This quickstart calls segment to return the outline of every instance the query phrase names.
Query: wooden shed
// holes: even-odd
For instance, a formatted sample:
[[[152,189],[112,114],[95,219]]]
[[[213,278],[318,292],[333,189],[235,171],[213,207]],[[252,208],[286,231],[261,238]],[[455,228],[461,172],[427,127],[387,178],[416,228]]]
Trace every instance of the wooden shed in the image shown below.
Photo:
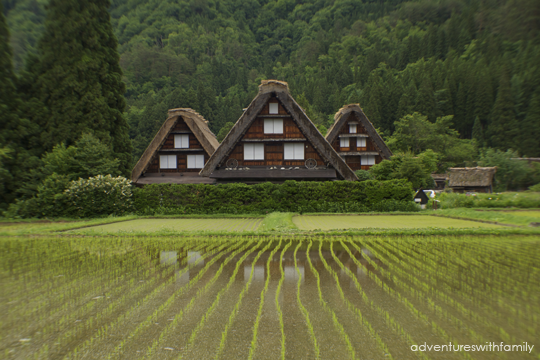
[[[186,108],[168,110],[168,117],[135,166],[132,172],[132,182],[136,185],[141,185],[157,183],[212,183],[213,180],[197,175],[220,144],[216,137],[209,128],[206,120],[194,110]]]
[[[493,186],[493,179],[497,169],[496,167],[467,167],[463,168],[448,168],[448,187],[457,192],[465,192],[469,191],[491,193]]]
[[[287,83],[275,80],[264,80],[259,87],[259,92],[200,172],[200,175],[209,177],[222,182],[238,182],[253,183],[269,181],[280,182],[287,180],[358,180],[354,173],[321,134],[290,94]]]
[[[327,132],[326,139],[344,160],[352,170],[368,170],[371,166],[380,163],[382,160],[391,158],[392,153],[362,110],[358,104],[351,104],[343,107],[334,116],[335,121],[332,127]]]

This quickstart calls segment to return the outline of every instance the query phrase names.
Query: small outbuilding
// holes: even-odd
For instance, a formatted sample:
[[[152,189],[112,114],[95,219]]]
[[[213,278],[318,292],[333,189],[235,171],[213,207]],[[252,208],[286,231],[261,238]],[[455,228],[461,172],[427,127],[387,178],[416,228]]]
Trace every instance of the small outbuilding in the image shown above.
[[[462,168],[448,168],[448,187],[457,192],[465,192],[469,191],[485,193],[492,193],[493,189],[493,181],[497,168],[495,167],[466,167]]]

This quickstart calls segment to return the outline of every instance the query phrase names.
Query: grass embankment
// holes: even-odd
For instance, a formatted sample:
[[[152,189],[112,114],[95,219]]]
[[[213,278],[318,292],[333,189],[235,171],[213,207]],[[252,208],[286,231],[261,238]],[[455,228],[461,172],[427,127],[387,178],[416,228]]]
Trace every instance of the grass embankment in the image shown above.
[[[514,211],[473,209],[463,208],[459,208],[455,209],[443,209],[434,211],[432,210],[428,211],[429,214],[440,216],[444,216],[463,219],[471,219],[503,224],[509,224],[521,226],[528,226],[532,223],[536,222],[540,222],[540,210],[536,211]]]
[[[454,193],[442,193],[435,199],[439,200],[439,207],[444,209],[457,208],[528,208],[540,208],[540,192],[505,192],[501,193],[494,193],[490,194],[478,193],[473,196],[464,194]]]
[[[86,220],[73,220],[63,219],[52,221],[34,220],[10,221],[0,221],[0,236],[21,235],[38,235],[55,234],[95,236],[109,235],[114,236],[128,235],[133,236],[229,236],[235,233],[245,236],[264,235],[309,235],[330,233],[334,235],[455,235],[540,234],[540,227],[529,227],[531,223],[540,222],[540,210],[517,211],[458,208],[459,209],[426,210],[418,214],[404,213],[321,214],[270,213],[264,217],[260,215],[225,215],[166,217],[144,217],[136,216],[114,217]]]

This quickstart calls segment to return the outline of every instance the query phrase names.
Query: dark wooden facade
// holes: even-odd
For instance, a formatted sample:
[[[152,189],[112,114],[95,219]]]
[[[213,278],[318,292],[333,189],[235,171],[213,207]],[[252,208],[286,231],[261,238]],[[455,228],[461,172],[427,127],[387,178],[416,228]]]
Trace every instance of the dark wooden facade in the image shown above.
[[[367,118],[358,104],[351,104],[345,106],[338,111],[335,116],[335,123],[328,131],[326,138],[331,144],[335,151],[344,159],[347,164],[353,171],[360,170],[369,170],[372,166],[381,162],[382,160],[390,158],[391,152],[386,145],[371,123]]]
[[[146,171],[148,173],[171,173],[190,172],[199,173],[202,167],[196,168],[188,168],[188,155],[203,155],[205,164],[210,155],[205,151],[201,143],[189,128],[182,117],[179,117],[175,125],[156,154],[153,158]],[[176,155],[177,160],[175,169],[160,168],[160,155]],[[188,135],[189,139],[189,148],[175,148],[175,135]]]
[[[306,159],[315,159],[320,166],[325,163],[322,158],[303,134],[292,118],[287,112],[277,98],[271,98],[250,126],[241,140],[237,143],[227,159],[236,159],[239,166],[285,166],[304,167]],[[285,143],[302,143],[304,148],[304,155],[303,159],[293,160],[284,160]],[[247,144],[264,144],[264,160],[248,160],[244,159],[244,146]],[[264,123],[265,119],[281,119],[283,122],[283,133],[264,134]],[[269,114],[269,103],[278,104],[278,114]]]
[[[332,147],[342,156],[349,167],[353,170],[369,170],[372,165],[366,164],[366,161],[362,162],[362,155],[364,156],[375,156],[375,164],[379,163],[383,160],[375,144],[368,134],[365,128],[356,115],[353,113],[340,129],[336,138],[332,143]],[[349,146],[342,146],[342,139],[348,139]],[[357,129],[355,133],[351,132],[351,124]]]

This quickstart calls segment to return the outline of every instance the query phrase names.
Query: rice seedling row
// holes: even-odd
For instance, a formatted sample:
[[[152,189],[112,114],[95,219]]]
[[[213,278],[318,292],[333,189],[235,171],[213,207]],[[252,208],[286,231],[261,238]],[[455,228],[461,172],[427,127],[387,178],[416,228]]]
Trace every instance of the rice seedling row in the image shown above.
[[[0,353],[4,359],[107,359],[286,358],[307,357],[416,359],[445,358],[483,359],[500,358],[540,359],[536,348],[531,353],[461,352],[442,354],[410,351],[411,347],[422,343],[463,345],[502,341],[506,344],[536,343],[540,325],[540,239],[529,237],[358,237],[302,237],[301,241],[276,237],[120,237],[57,237],[0,239],[0,285],[8,290],[0,295],[0,311],[7,315],[0,319]],[[226,224],[233,230],[249,229],[261,219],[250,219],[242,224]]]
[[[301,283],[302,279],[302,275],[299,269],[297,262],[297,254],[298,250],[302,244],[300,241],[295,249],[293,254],[295,270],[298,274],[297,289],[297,301],[305,320],[311,339],[313,343],[314,351],[316,359],[320,359],[320,352],[316,336],[315,335],[313,327],[310,320],[309,314],[307,310],[304,306],[301,301],[300,294]]]
[[[253,359],[257,345],[257,338],[259,326],[262,314],[265,297],[266,293],[267,293],[270,280],[271,277],[270,272],[270,264],[275,254],[279,249],[281,247],[282,239],[280,239],[278,244],[270,254],[267,261],[266,267],[268,275],[266,279],[265,284],[260,296],[260,301],[258,309],[257,315],[253,329],[253,336],[250,349],[248,358],[249,360]]]
[[[221,340],[217,350],[215,358],[217,359],[220,358],[223,353],[226,344],[228,332],[234,322],[236,316],[242,303],[243,298],[249,289],[252,282],[254,269],[255,265],[257,261],[262,255],[271,245],[272,241],[271,240],[263,249],[261,249],[253,261],[248,281],[240,294],[233,310],[230,314],[228,321],[221,335]],[[230,286],[231,282],[227,285]],[[237,271],[237,269],[234,270]],[[233,279],[233,277],[230,278]]]
[[[181,321],[186,313],[191,309],[199,298],[205,295],[206,291],[213,285],[221,274],[225,266],[239,254],[240,252],[245,251],[242,257],[237,261],[235,271],[237,272],[243,260],[257,248],[261,244],[262,240],[255,246],[253,246],[253,240],[251,240],[230,254],[221,265],[211,280],[207,282],[203,288],[198,290],[196,295],[191,300],[180,312],[175,315],[171,322],[161,333],[159,337],[146,352],[146,357],[150,357],[165,341],[170,341],[169,334],[173,332]],[[190,339],[191,343],[195,338],[196,334],[204,324],[204,323],[213,310],[212,306],[211,306],[201,320],[199,327],[193,330]],[[215,302],[218,302],[220,295],[227,290],[232,282],[233,278],[232,276],[228,285],[219,292]]]

